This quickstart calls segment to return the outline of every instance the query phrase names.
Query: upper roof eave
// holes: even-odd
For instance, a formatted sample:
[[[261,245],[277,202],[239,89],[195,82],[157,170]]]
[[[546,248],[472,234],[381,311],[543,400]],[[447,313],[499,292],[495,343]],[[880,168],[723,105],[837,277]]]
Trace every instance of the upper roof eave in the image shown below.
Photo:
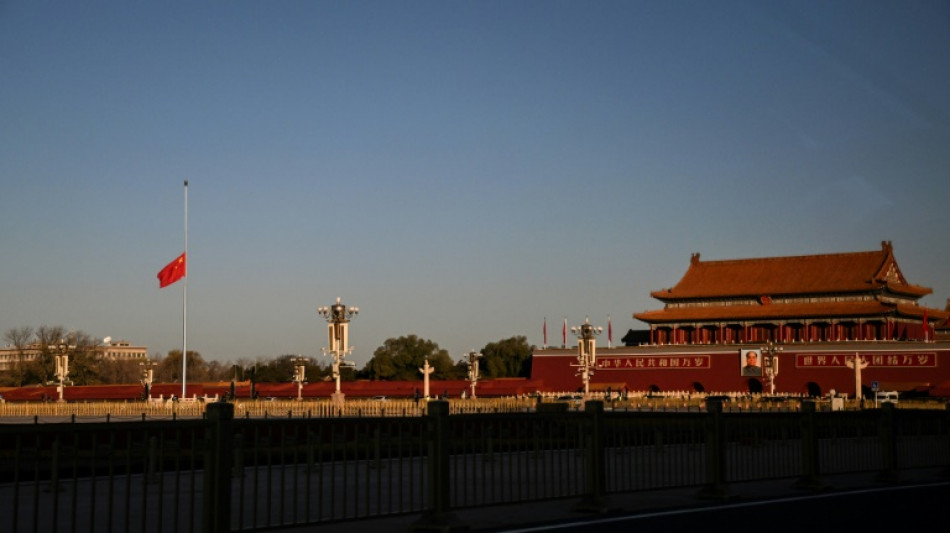
[[[869,318],[890,316],[920,319],[926,314],[930,320],[946,320],[950,315],[947,311],[908,304],[888,304],[876,301],[866,302],[838,302],[734,306],[690,307],[649,311],[634,314],[633,318],[649,324],[688,322],[721,322],[755,320],[791,320],[817,318]]]
[[[633,318],[649,324],[654,323],[753,320],[765,320],[774,319],[779,320],[855,316],[879,316],[893,313],[895,307],[875,301],[869,302],[843,302],[808,304],[743,305],[704,307],[687,307],[649,311],[634,314]]]
[[[886,286],[888,291],[897,294],[922,297],[933,293],[933,290],[930,288],[912,284],[900,284],[887,282]]]
[[[876,251],[709,261],[701,261],[698,254],[693,254],[689,267],[675,287],[650,292],[652,297],[664,302],[700,299],[756,297],[763,295],[786,296],[809,294],[849,294],[888,291],[918,297],[930,293],[931,289],[907,283],[897,265],[890,242],[883,241],[881,250]]]

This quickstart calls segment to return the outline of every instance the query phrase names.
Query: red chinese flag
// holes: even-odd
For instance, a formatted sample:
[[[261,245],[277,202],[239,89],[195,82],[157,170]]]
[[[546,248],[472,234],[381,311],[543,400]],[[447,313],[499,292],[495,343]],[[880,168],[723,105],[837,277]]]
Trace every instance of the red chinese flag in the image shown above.
[[[176,282],[186,276],[186,257],[184,253],[160,270],[157,276],[161,289]]]

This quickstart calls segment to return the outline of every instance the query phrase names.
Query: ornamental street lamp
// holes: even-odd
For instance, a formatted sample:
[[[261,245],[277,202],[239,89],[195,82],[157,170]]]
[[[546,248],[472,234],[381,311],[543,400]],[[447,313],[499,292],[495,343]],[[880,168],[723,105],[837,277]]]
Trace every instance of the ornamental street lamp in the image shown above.
[[[585,397],[589,395],[589,390],[590,380],[594,372],[596,365],[596,336],[603,332],[603,328],[591,325],[588,317],[583,325],[571,327],[572,334],[578,336],[578,357],[577,364],[570,365],[580,368],[576,375],[581,376],[584,386],[584,393]]]
[[[778,354],[783,351],[783,347],[776,347],[770,339],[766,346],[759,348],[764,356],[763,367],[764,371],[769,383],[770,390],[770,394],[774,395],[775,391],[775,379],[779,372],[779,361]]]
[[[249,381],[249,397],[253,400],[257,398],[257,393],[255,387],[255,383],[258,373],[258,363],[255,362],[253,365],[247,365],[243,367],[242,379]]]
[[[334,403],[341,403],[344,398],[340,385],[340,372],[342,366],[355,367],[354,362],[344,361],[347,354],[352,353],[353,347],[348,346],[348,324],[351,318],[359,313],[359,307],[346,307],[341,303],[341,299],[338,297],[335,304],[318,308],[318,313],[328,321],[329,348],[323,348],[324,355],[330,355],[333,359],[332,374],[336,384],[335,392],[332,396]]]
[[[152,361],[147,360],[139,363],[140,367],[142,368],[141,381],[144,387],[144,396],[146,401],[149,401],[150,388],[154,379],[154,367],[158,364]]]
[[[293,382],[297,384],[298,392],[297,401],[302,401],[302,389],[306,379],[305,375],[306,371],[307,358],[297,356],[299,357],[290,358],[294,366]]]
[[[475,389],[477,382],[479,379],[479,367],[478,358],[482,357],[482,353],[472,351],[467,354],[468,360],[467,359],[468,373],[467,377],[470,383],[471,393],[471,398],[476,398]]]
[[[60,353],[54,356],[55,358],[55,376],[59,379],[58,392],[58,402],[64,402],[64,386],[69,374],[69,356],[68,352],[69,346],[65,341],[61,341],[57,347]]]

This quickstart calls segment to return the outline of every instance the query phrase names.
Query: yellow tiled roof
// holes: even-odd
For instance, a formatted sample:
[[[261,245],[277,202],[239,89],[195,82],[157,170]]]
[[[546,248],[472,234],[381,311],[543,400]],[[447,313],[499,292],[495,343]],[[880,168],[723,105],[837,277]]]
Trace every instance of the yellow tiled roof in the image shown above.
[[[758,296],[871,292],[885,288],[892,292],[920,297],[933,292],[929,288],[908,284],[898,268],[889,242],[884,242],[880,251],[713,261],[700,261],[698,253],[693,256],[689,269],[675,287],[651,292],[652,296],[662,301]]]
[[[701,261],[698,254],[693,254],[689,269],[674,287],[652,292],[652,296],[668,304],[667,308],[634,314],[633,318],[649,323],[811,319],[819,318],[900,316],[921,319],[928,314],[930,320],[946,320],[950,313],[950,301],[947,310],[920,307],[915,304],[894,304],[878,298],[880,294],[899,294],[914,300],[932,292],[930,288],[907,283],[896,262],[890,242],[884,241],[880,251],[713,261]],[[820,296],[835,295],[869,295],[875,298],[861,301],[829,301],[803,302],[801,296]],[[710,304],[693,306],[670,306],[678,302],[704,300]],[[791,296],[795,303],[771,303]],[[736,299],[736,304],[720,303]]]

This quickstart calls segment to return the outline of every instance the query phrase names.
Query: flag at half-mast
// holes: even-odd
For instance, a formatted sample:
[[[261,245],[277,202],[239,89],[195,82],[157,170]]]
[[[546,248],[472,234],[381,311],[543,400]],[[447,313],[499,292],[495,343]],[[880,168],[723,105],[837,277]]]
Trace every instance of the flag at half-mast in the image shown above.
[[[186,276],[186,254],[183,253],[159,271],[157,275],[159,282],[159,287],[163,288],[176,282]]]

